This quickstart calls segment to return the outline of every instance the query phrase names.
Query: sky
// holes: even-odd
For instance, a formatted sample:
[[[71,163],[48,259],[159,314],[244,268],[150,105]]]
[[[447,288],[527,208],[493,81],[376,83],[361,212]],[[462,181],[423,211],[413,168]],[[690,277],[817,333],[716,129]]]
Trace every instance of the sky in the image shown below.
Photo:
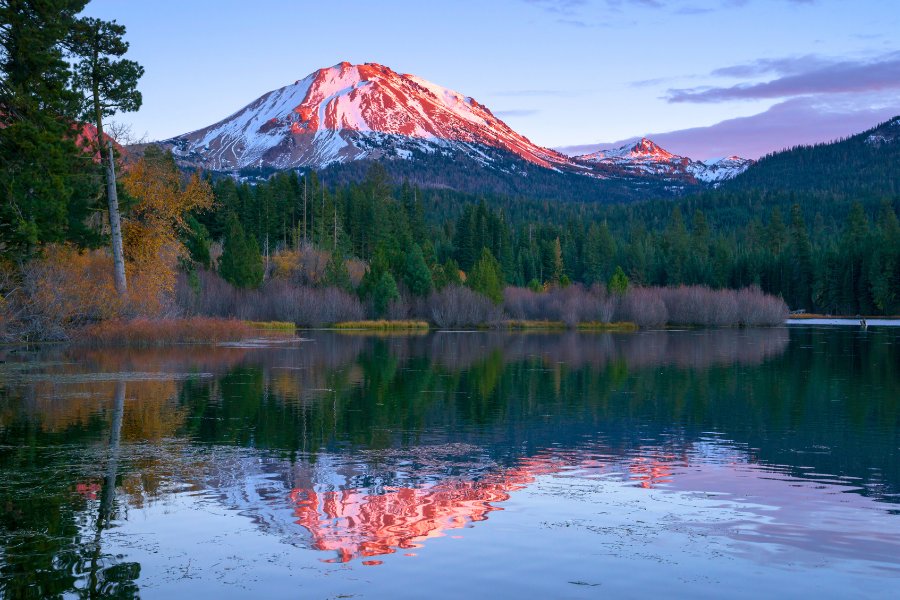
[[[400,73],[410,73],[473,97],[522,134],[541,145],[578,154],[647,135],[672,152],[703,159],[735,154],[751,158],[797,144],[827,141],[863,130],[900,113],[900,0],[511,0],[397,1],[181,0],[92,0],[85,13],[126,25],[129,56],[147,69],[139,85],[145,99],[139,112],[117,115],[114,120],[131,125],[134,136],[163,139],[205,127],[229,115],[266,92],[299,80],[317,69],[344,61],[381,63]]]

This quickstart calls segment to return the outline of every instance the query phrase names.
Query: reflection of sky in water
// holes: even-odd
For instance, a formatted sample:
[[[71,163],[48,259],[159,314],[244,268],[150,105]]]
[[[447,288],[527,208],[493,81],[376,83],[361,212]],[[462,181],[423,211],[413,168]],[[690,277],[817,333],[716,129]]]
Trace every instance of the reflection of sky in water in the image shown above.
[[[370,339],[325,334],[298,348],[253,348],[61,354],[0,367],[6,395],[0,398],[0,499],[15,518],[0,522],[5,581],[13,560],[36,570],[21,554],[37,547],[59,547],[47,572],[65,571],[63,589],[115,586],[118,579],[135,580],[143,596],[334,596],[339,594],[408,597],[482,595],[564,597],[670,595],[728,596],[874,594],[900,577],[900,516],[898,512],[898,373],[897,331],[779,329],[665,332],[630,335],[507,335],[494,333]],[[54,531],[33,507],[49,507],[74,529]],[[119,423],[118,446],[109,445],[111,421]],[[112,398],[122,382],[128,387],[123,404]],[[39,535],[49,535],[47,545],[28,546]]]
[[[348,456],[328,456],[314,469],[303,459],[293,465],[278,458],[241,451],[223,452],[229,479],[207,482],[197,491],[166,494],[118,523],[104,551],[124,554],[146,566],[149,591],[181,590],[186,577],[258,590],[285,585],[326,593],[361,593],[367,584],[390,590],[389,577],[408,575],[404,561],[411,561],[422,585],[442,585],[431,595],[475,594],[489,577],[483,572],[485,563],[502,567],[510,593],[528,596],[540,589],[553,596],[549,583],[577,586],[568,593],[578,596],[594,585],[616,590],[625,564],[637,571],[650,592],[704,593],[704,586],[764,575],[775,593],[779,579],[796,591],[811,591],[828,581],[832,592],[875,590],[900,574],[900,523],[884,504],[862,496],[842,493],[851,486],[797,479],[779,469],[746,462],[746,453],[724,440],[708,440],[673,454],[672,448],[648,447],[626,456],[608,454],[602,444],[524,458],[514,468],[480,465],[475,476],[442,474],[456,469],[439,461],[444,448],[434,449],[432,459],[416,477],[418,485],[405,487],[383,483],[401,478],[409,465],[402,455],[393,469],[391,456],[380,456],[387,463],[379,474],[367,473],[369,466]],[[446,582],[448,561],[477,575],[467,582]],[[377,565],[390,575],[356,572],[357,568]],[[370,487],[346,487],[360,481],[370,482]],[[796,579],[817,572],[815,580]],[[400,597],[417,597],[409,588]],[[750,590],[729,590],[750,597]]]

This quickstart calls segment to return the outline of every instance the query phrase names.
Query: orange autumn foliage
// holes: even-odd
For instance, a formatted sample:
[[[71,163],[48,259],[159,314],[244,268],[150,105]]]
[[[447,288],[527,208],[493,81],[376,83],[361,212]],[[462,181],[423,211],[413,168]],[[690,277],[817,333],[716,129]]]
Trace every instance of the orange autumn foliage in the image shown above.
[[[63,327],[117,317],[123,312],[124,306],[116,291],[113,280],[112,258],[105,251],[80,251],[68,245],[49,245],[44,251],[42,256],[29,264],[26,270],[24,283],[31,312],[41,315],[50,322]]]
[[[126,268],[132,287],[131,301],[138,314],[158,314],[164,304],[164,298],[173,294],[177,273],[178,261],[186,252],[178,237],[179,232],[187,227],[185,217],[191,210],[209,208],[213,202],[213,194],[208,182],[195,173],[185,185],[181,174],[169,158],[160,154],[148,154],[131,167],[122,180],[127,193],[139,202],[131,209],[123,226],[124,248],[126,259]]]

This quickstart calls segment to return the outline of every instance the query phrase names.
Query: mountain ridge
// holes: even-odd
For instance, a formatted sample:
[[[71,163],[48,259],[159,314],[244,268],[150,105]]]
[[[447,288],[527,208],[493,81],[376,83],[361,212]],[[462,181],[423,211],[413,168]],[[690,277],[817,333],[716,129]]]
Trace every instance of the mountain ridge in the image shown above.
[[[670,196],[717,183],[741,171],[749,162],[710,164],[658,150],[655,155],[607,160],[596,157],[571,157],[536,144],[507,125],[476,99],[410,74],[402,74],[377,63],[352,64],[343,62],[318,70],[292,84],[268,92],[215,124],[156,143],[171,150],[181,166],[222,172],[273,171],[295,169],[336,169],[360,161],[377,161],[392,166],[391,171],[410,171],[400,161],[414,161],[421,171],[441,180],[437,168],[449,160],[486,174],[494,189],[519,190],[530,185],[511,180],[525,178],[572,182],[570,175],[589,180],[578,184],[580,199],[596,200],[614,196],[645,197],[649,195]],[[465,191],[479,191],[469,182]],[[444,180],[440,185],[455,185]]]

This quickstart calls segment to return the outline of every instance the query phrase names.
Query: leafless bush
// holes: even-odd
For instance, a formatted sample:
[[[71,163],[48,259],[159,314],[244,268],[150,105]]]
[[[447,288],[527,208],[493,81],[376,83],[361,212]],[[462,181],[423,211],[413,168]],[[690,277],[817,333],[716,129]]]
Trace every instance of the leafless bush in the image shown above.
[[[736,299],[740,322],[747,326],[771,326],[783,323],[787,317],[789,312],[787,305],[781,298],[763,293],[759,287],[754,286],[739,290],[736,294]]]
[[[366,316],[362,306],[356,297],[336,288],[316,288],[296,285],[280,279],[271,280],[259,290],[239,290],[230,285],[215,273],[200,271],[193,282],[189,276],[180,276],[176,290],[176,296],[180,306],[189,314],[260,321],[290,321],[302,326],[319,326],[336,322],[362,319]]]
[[[527,288],[515,287],[508,287],[504,289],[504,296],[503,309],[510,318],[521,320],[530,319],[546,318],[543,303],[543,294],[531,290]]]
[[[401,296],[400,298],[390,301],[386,310],[385,318],[389,320],[405,320],[410,316],[411,310],[411,306],[407,297]]]
[[[681,286],[677,288],[659,288],[669,314],[669,323],[681,325],[714,326],[733,326],[744,325],[749,326],[774,325],[783,322],[787,312],[786,306],[780,298],[765,294],[758,288],[748,288],[741,290],[713,290],[704,286]]]
[[[596,285],[588,290],[578,284],[563,288],[554,288],[544,292],[535,292],[527,288],[509,287],[504,290],[504,310],[509,317],[518,320],[547,320],[560,321],[573,328],[580,322],[598,321],[612,322],[616,303],[615,299],[607,294],[603,286]]]
[[[661,288],[629,288],[622,298],[615,319],[633,322],[640,327],[653,327],[665,325],[669,319],[668,311],[662,297]]]
[[[502,310],[496,306],[486,297],[462,286],[448,286],[442,290],[433,292],[428,299],[428,304],[431,320],[438,326],[443,328],[454,327],[470,327],[484,325],[497,325],[502,319]]]

